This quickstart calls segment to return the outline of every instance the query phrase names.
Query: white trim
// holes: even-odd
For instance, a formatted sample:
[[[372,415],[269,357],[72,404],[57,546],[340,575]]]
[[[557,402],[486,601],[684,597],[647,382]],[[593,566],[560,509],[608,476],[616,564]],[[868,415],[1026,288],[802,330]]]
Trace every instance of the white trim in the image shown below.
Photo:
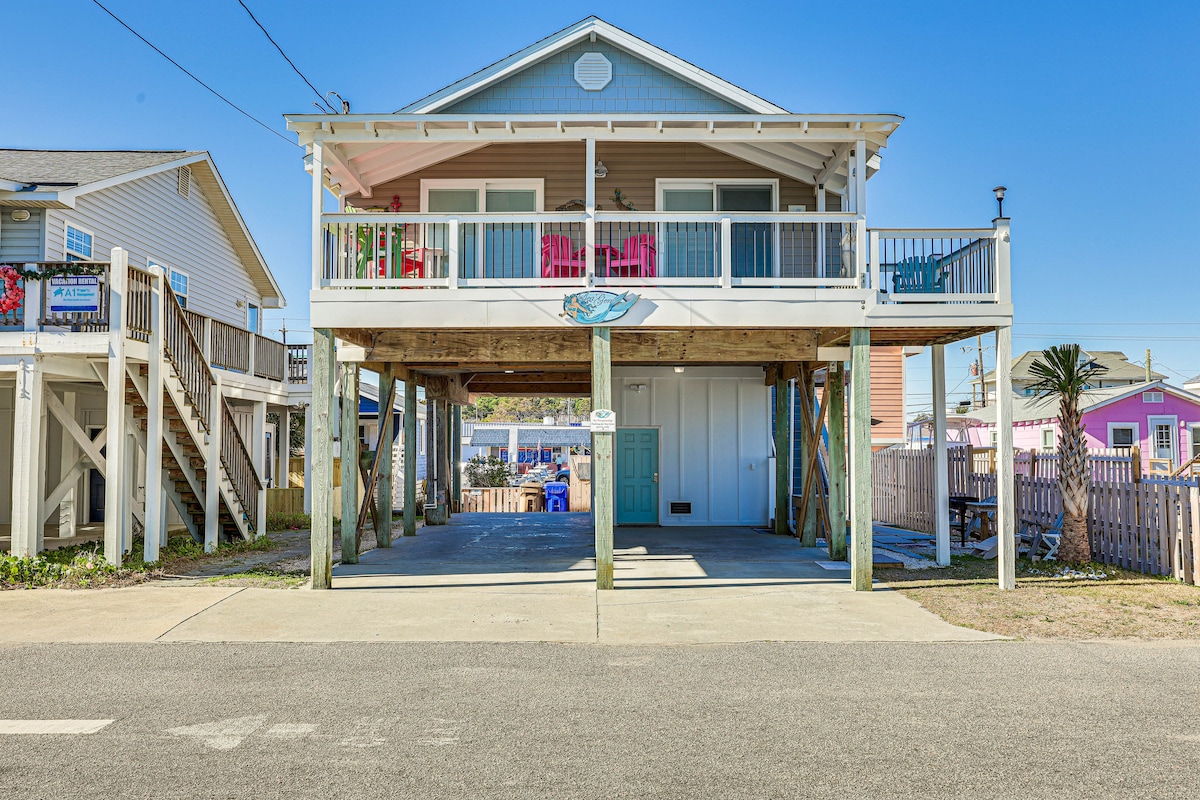
[[[146,260],[147,268],[156,266],[163,270],[166,276],[167,283],[177,297],[181,297],[185,300],[181,307],[186,309],[190,293],[190,274],[167,264],[148,257]],[[182,293],[177,290],[172,279],[176,275],[182,275],[188,288]]]
[[[427,213],[429,189],[476,189],[479,193],[479,214],[486,214],[486,192],[488,188],[505,189],[532,189],[536,191],[535,213],[540,213],[544,206],[544,178],[449,179],[424,179],[420,180],[420,203],[421,213]],[[496,221],[494,214],[489,219],[479,221]],[[458,214],[443,215],[449,217],[460,217]],[[373,219],[379,215],[371,215]]]
[[[1135,422],[1110,422],[1107,423],[1107,444],[1109,448],[1132,446],[1141,446],[1140,429],[1139,423]],[[1131,428],[1133,433],[1131,445],[1116,445],[1113,440],[1113,432],[1115,428]]]
[[[64,261],[69,261],[71,256],[88,261],[94,260],[93,255],[96,249],[96,238],[93,231],[82,227],[68,220],[64,220],[63,235],[63,247]],[[89,237],[92,252],[85,254],[71,250],[68,244],[70,238],[68,232],[72,229]]]
[[[1043,452],[1053,453],[1057,452],[1057,431],[1055,425],[1041,425],[1039,431],[1039,449]],[[1053,443],[1049,446],[1046,445],[1046,432],[1052,433]]]
[[[709,212],[719,220],[722,215],[735,214],[779,213],[779,178],[655,178],[655,205],[659,214],[682,213],[691,217],[691,212],[662,212],[664,190],[685,189],[695,189],[711,185],[713,194],[713,211]],[[772,191],[771,210],[767,212],[725,212],[717,209],[718,187],[731,185],[736,186],[770,186]],[[789,217],[786,221],[792,221]]]
[[[1195,457],[1197,445],[1200,445],[1200,421],[1193,423],[1186,423],[1186,428],[1188,436],[1188,448],[1187,453],[1190,458]]]
[[[249,298],[246,302],[246,330],[254,334],[261,335],[261,328],[263,320],[263,306],[259,303],[252,302]],[[251,325],[250,318],[250,312],[251,308],[256,309],[258,318],[257,325]]]
[[[1181,452],[1180,447],[1177,415],[1152,415],[1147,417],[1147,446],[1145,456],[1149,458],[1159,458],[1155,440],[1155,425],[1169,424],[1171,431],[1171,446],[1172,454],[1170,458],[1173,465],[1177,464]]]
[[[594,41],[597,37],[733,104],[758,113],[787,113],[784,109],[691,64],[641,39],[595,17],[590,17],[513,54],[402,109],[400,113],[431,113],[451,105],[546,59],[586,39]]]

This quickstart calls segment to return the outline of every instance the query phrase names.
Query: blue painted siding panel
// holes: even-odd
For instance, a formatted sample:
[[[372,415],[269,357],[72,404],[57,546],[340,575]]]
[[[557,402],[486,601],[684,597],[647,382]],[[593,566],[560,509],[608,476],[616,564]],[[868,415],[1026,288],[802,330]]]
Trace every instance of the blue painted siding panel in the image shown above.
[[[586,113],[596,112],[640,113],[746,113],[743,109],[603,41],[580,43],[446,108],[442,113]],[[613,79],[603,90],[585,91],[574,81],[574,62],[585,52],[602,52],[613,64]]]

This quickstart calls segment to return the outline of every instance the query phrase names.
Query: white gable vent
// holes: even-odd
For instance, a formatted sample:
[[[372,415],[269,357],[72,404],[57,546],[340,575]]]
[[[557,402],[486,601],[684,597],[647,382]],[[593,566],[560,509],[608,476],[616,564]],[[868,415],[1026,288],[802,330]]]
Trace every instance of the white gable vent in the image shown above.
[[[574,65],[574,79],[582,88],[588,91],[599,91],[605,87],[611,82],[613,74],[611,62],[601,53],[592,52],[581,55]]]
[[[186,166],[180,166],[177,171],[177,191],[180,196],[186,198],[190,197],[191,172],[190,168]]]

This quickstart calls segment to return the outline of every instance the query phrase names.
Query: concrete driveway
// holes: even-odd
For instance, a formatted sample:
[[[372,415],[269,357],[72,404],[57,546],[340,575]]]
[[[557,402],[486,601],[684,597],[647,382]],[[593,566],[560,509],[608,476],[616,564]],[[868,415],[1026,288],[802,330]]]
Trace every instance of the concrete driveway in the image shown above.
[[[980,641],[997,637],[947,624],[898,593],[879,588],[872,593],[851,592],[847,572],[821,568],[824,550],[801,548],[797,540],[747,528],[620,528],[615,535],[615,591],[597,592],[594,583],[593,536],[589,514],[459,514],[447,526],[421,528],[417,537],[395,539],[393,548],[367,551],[359,564],[335,567],[333,591],[292,591],[254,588],[188,587],[153,584],[121,589],[86,591],[47,590],[0,593],[0,642],[55,641],[279,641],[283,642],[374,641],[542,641],[617,644],[685,644],[769,641]]]

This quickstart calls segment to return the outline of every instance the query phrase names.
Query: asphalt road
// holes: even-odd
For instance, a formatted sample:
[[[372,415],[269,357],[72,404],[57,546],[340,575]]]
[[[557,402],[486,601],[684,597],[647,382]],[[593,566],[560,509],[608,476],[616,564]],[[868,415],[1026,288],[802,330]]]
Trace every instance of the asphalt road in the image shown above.
[[[307,798],[720,798],[871,797],[890,798],[1193,797],[1200,786],[1200,646],[1000,642],[971,644],[778,644],[641,648],[586,645],[406,644],[356,645],[45,645],[0,647],[0,719],[115,719],[90,735],[0,735],[0,798]]]

